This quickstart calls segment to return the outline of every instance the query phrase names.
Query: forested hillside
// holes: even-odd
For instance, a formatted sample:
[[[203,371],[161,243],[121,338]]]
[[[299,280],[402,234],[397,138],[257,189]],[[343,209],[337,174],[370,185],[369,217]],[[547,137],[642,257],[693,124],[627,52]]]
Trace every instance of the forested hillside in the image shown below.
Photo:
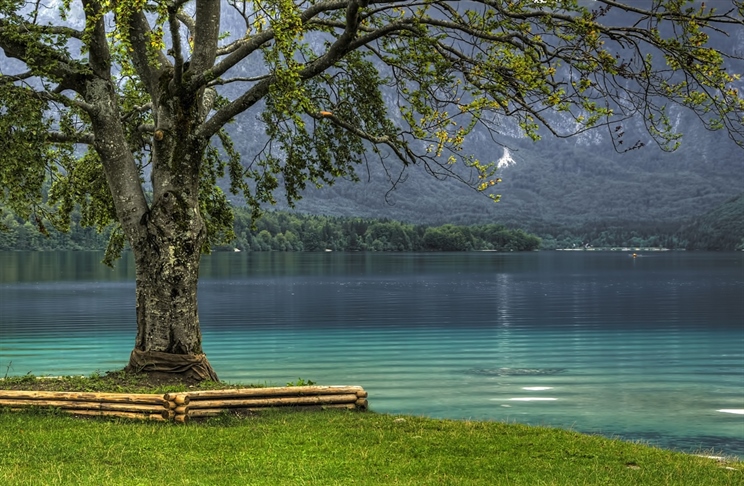
[[[720,206],[699,217],[694,218],[692,222],[683,226],[678,232],[687,240],[687,249],[698,249],[721,250],[734,248],[744,250],[744,193],[727,201]]]
[[[253,224],[248,211],[237,208],[235,212],[234,239],[231,243],[212,250],[273,251],[463,251],[481,250],[502,251],[529,251],[539,249],[540,239],[521,230],[494,224],[459,226],[448,224],[439,226],[413,225],[390,220],[376,220],[360,218],[348,218],[295,214],[283,212],[269,212]],[[107,246],[108,234],[99,234],[90,228],[81,228],[75,217],[70,233],[63,233],[28,223],[22,224],[7,211],[0,221],[3,226],[0,232],[0,250],[103,250]]]
[[[744,186],[744,159],[741,152],[722,132],[709,132],[694,128],[693,121],[680,116],[679,123],[685,135],[678,151],[668,153],[651,144],[626,153],[616,153],[610,141],[599,132],[593,139],[589,134],[573,140],[547,139],[537,142],[505,137],[506,152],[513,163],[499,170],[501,200],[496,204],[453,180],[436,180],[421,167],[406,168],[400,181],[394,187],[378,166],[359,167],[360,182],[340,181],[330,187],[307,189],[296,207],[306,213],[370,218],[381,217],[416,223],[441,224],[445,223],[470,224],[497,221],[512,226],[518,226],[534,232],[546,225],[573,227],[616,225],[678,225],[693,217],[701,215],[739,194]],[[505,154],[505,148],[497,147],[494,153],[479,155],[498,162]],[[289,209],[279,199],[278,208]]]
[[[71,223],[71,231],[67,233],[60,232],[52,227],[47,227],[23,221],[6,208],[0,207],[0,250],[101,250],[106,248],[109,232],[100,234],[90,227],[84,228],[80,226],[80,214],[76,211],[73,215]]]
[[[544,249],[592,247],[597,248],[622,247],[656,247],[697,250],[725,250],[744,249],[744,192],[703,215],[680,223],[658,223],[623,220],[574,226],[545,223],[533,225],[532,234],[500,224],[462,225],[416,225],[388,219],[325,216],[283,212],[268,212],[253,225],[247,210],[237,208],[234,228],[235,240],[213,250],[274,251],[322,251],[327,249],[341,251],[457,251],[480,250],[517,251]],[[103,250],[107,245],[108,233],[99,234],[90,228],[81,228],[74,217],[71,233],[60,233],[51,228],[42,230],[32,223],[23,223],[6,211],[0,219],[0,250]]]

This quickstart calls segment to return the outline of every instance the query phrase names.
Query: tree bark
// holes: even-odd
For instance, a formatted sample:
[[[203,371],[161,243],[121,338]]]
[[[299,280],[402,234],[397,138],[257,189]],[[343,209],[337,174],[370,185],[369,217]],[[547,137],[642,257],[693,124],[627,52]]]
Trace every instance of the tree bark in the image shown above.
[[[188,381],[219,380],[203,352],[197,301],[197,287],[201,249],[206,237],[206,230],[195,200],[173,191],[166,191],[153,204],[149,212],[143,216],[141,223],[145,228],[145,237],[133,244],[136,272],[136,296],[137,336],[127,370],[139,372],[158,372],[171,373]]]
[[[126,370],[153,373],[169,373],[169,377],[189,381],[218,380],[202,350],[197,304],[197,286],[201,250],[206,238],[206,228],[199,212],[198,191],[198,168],[206,142],[199,143],[175,129],[166,130],[155,151],[153,174],[157,174],[153,204],[148,207],[134,158],[128,148],[118,111],[114,108],[90,114],[95,136],[95,147],[101,158],[116,209],[117,217],[123,228],[135,256],[137,338]],[[86,98],[100,106],[117,107],[114,92],[108,80],[98,80],[89,84]],[[169,120],[168,127],[176,125]]]

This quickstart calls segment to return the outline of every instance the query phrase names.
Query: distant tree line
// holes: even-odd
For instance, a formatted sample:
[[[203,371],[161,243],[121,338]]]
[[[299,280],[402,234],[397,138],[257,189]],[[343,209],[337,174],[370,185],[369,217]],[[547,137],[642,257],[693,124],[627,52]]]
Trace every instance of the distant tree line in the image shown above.
[[[464,225],[447,224],[438,226],[405,223],[388,219],[354,218],[310,215],[277,211],[265,213],[253,226],[249,212],[235,207],[234,242],[214,250],[273,251],[320,251],[328,249],[338,251],[459,251],[482,250],[511,251],[547,250],[561,248],[654,247],[695,250],[744,250],[744,194],[733,198],[710,212],[686,223],[642,223],[631,221],[587,223],[573,227],[534,223],[528,226],[530,233],[498,224]],[[103,250],[108,242],[108,233],[99,234],[92,228],[80,227],[80,213],[73,213],[71,232],[64,233],[29,222],[23,222],[9,211],[0,207],[0,250]]]
[[[253,224],[249,212],[235,207],[234,233],[236,238],[229,244],[213,250],[274,251],[459,251],[489,250],[502,251],[530,251],[540,248],[540,239],[519,229],[512,229],[496,224],[457,226],[449,224],[438,226],[416,225],[387,220],[333,217],[282,212],[267,212]],[[64,233],[29,222],[23,223],[7,210],[0,213],[0,250],[102,250],[106,248],[108,235],[98,233],[91,228],[82,228],[79,224],[79,217],[73,217],[70,233]]]
[[[628,247],[656,247],[672,249],[687,249],[688,241],[678,230],[680,224],[630,223],[593,223],[574,228],[539,226],[533,229],[542,239],[541,249],[578,248],[582,247],[603,248]]]
[[[58,231],[50,225],[46,226],[28,221],[23,221],[8,210],[0,207],[0,250],[48,251],[53,250],[104,250],[108,244],[109,232],[99,233],[93,228],[80,226],[80,214],[77,210],[72,214],[71,231],[66,233]]]
[[[608,247],[660,247],[674,249],[719,251],[744,250],[744,193],[730,199],[707,213],[683,223],[658,223],[623,221],[586,223],[572,227],[554,226],[543,224],[533,224],[528,226],[530,231],[540,236],[542,240],[541,249],[574,248],[590,246],[595,248]]]
[[[265,213],[253,226],[249,214],[238,209],[235,219],[235,248],[251,251],[320,251],[324,250],[347,251],[469,251],[477,250],[522,251],[537,250],[540,245],[540,239],[519,229],[512,229],[496,224],[457,226],[448,224],[440,226],[415,225],[389,220],[335,217],[279,212]]]

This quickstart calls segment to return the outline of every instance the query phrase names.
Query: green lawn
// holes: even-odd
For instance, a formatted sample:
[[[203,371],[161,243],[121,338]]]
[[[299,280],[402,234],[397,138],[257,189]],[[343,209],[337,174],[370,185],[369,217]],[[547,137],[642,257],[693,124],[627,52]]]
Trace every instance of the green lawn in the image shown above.
[[[221,418],[208,422],[183,425],[82,419],[44,412],[0,412],[0,484],[120,485],[305,485],[396,484],[493,485],[600,484],[623,485],[655,484],[676,485],[744,485],[744,464],[737,462],[721,463],[717,461],[604,438],[555,429],[491,422],[468,422],[336,411],[304,413],[270,411],[248,419]]]

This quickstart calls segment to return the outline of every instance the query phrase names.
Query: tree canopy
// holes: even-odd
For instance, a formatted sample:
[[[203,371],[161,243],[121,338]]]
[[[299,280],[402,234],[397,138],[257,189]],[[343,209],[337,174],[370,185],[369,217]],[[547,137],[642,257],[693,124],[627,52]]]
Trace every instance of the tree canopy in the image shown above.
[[[0,168],[0,202],[39,225],[68,226],[73,207],[80,206],[83,223],[101,228],[114,224],[109,255],[111,259],[127,240],[134,251],[138,273],[138,334],[135,351],[193,356],[201,353],[195,295],[200,250],[230,238],[232,213],[219,181],[227,177],[226,187],[256,209],[282,192],[289,202],[296,201],[307,184],[328,185],[338,178],[356,178],[359,163],[421,164],[435,177],[455,177],[498,200],[494,164],[470,155],[464,145],[469,134],[516,130],[536,140],[546,132],[564,138],[599,126],[610,130],[619,151],[640,146],[622,138],[622,122],[638,115],[653,138],[665,148],[673,149],[678,138],[666,107],[675,103],[696,112],[707,129],[722,129],[741,145],[743,99],[738,92],[737,49],[726,37],[742,33],[742,0],[700,3],[683,0],[624,2],[617,0],[426,0],[416,1],[372,0],[59,0],[0,0],[0,135],[3,159]],[[237,154],[225,126],[245,112],[255,114],[268,140],[253,154]],[[150,363],[139,355],[132,363]]]
[[[467,177],[453,166],[456,161],[476,170],[470,184],[485,191],[498,181],[489,162],[474,159],[462,150],[465,137],[478,125],[494,131],[515,126],[534,139],[546,130],[565,137],[599,125],[617,128],[618,122],[640,114],[653,137],[669,148],[677,139],[665,108],[669,101],[694,109],[708,128],[724,128],[741,143],[741,101],[728,63],[736,54],[709,47],[709,41],[742,27],[741,2],[713,2],[708,6],[680,0],[662,0],[625,4],[614,1],[539,0],[454,2],[334,1],[187,2],[183,1],[65,1],[53,6],[37,1],[5,0],[0,7],[0,44],[6,57],[0,77],[3,143],[2,200],[27,217],[65,227],[74,204],[82,205],[86,223],[102,227],[117,221],[116,211],[143,214],[148,208],[142,187],[149,175],[155,197],[187,173],[198,181],[200,207],[213,239],[227,236],[230,213],[216,181],[228,172],[231,189],[255,207],[273,201],[280,186],[292,202],[307,184],[327,184],[340,177],[355,177],[355,165],[377,154],[384,165],[394,158],[406,164],[422,163],[434,174]],[[271,141],[258,153],[237,155],[223,128],[246,110],[257,110]],[[104,98],[111,102],[119,134],[107,144],[129,152],[127,160],[107,169],[93,113],[101,110]],[[202,156],[176,168],[158,162],[173,151],[171,139],[184,133],[211,143]],[[161,114],[188,109],[200,111],[185,131]],[[42,187],[51,180],[50,200],[42,201]],[[242,31],[221,31],[227,19]],[[617,13],[627,23],[613,26]]]

